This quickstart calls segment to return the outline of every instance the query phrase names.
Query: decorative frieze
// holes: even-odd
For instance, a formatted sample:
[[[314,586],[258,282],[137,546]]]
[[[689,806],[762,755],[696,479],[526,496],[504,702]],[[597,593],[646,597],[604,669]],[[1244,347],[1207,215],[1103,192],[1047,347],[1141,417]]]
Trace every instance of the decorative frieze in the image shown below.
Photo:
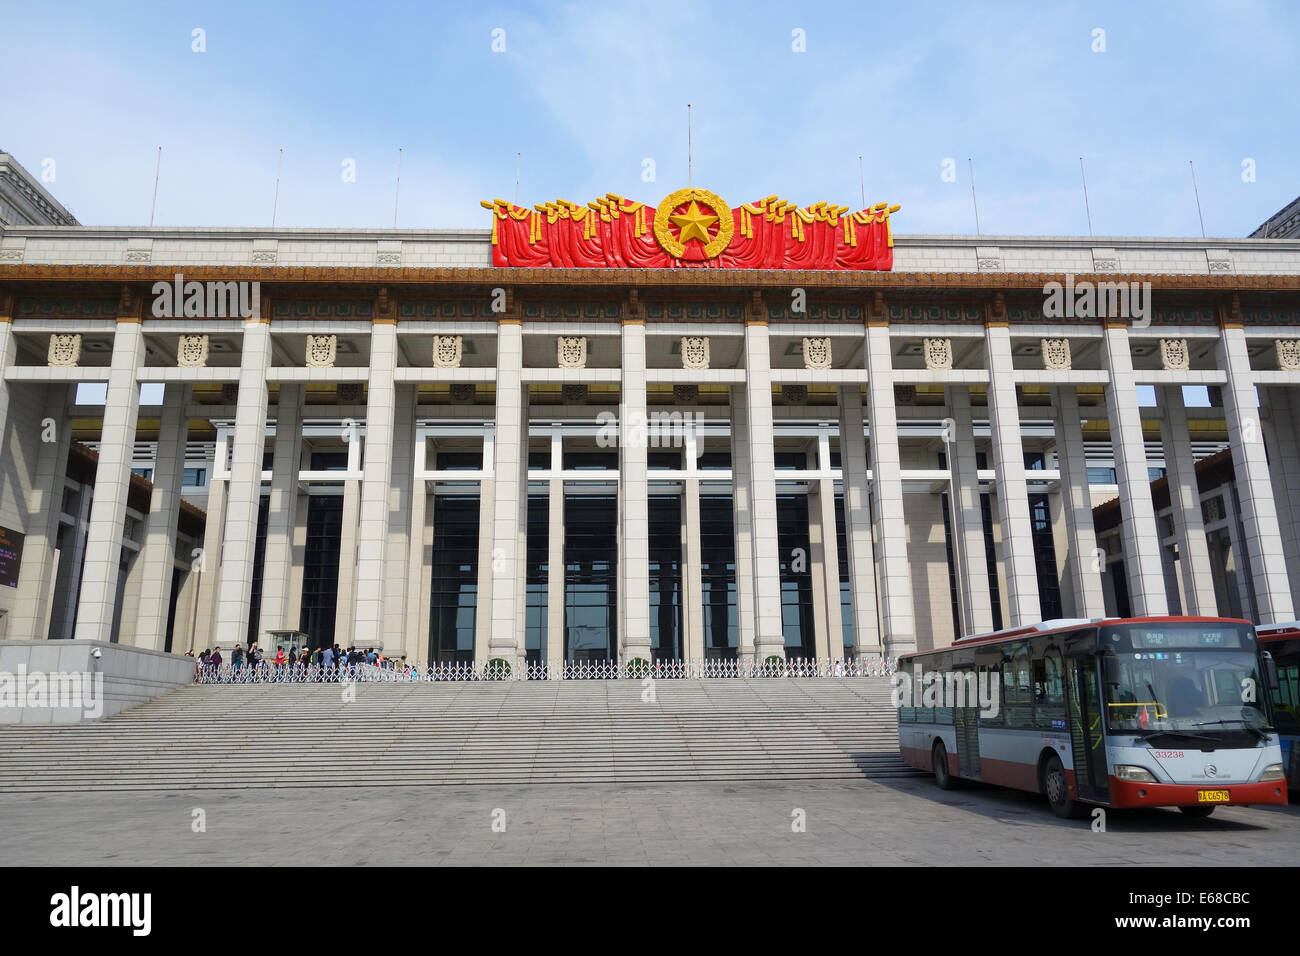
[[[680,343],[683,370],[705,370],[709,368],[710,358],[710,345],[708,337],[700,336],[682,336]]]
[[[1072,367],[1072,357],[1070,343],[1068,338],[1044,338],[1039,341],[1044,369],[1054,371],[1069,371]]]
[[[916,396],[916,388],[912,385],[894,385],[895,405],[911,405],[915,402]]]
[[[308,334],[306,338],[306,365],[310,368],[330,368],[334,367],[337,355],[337,335],[329,334]]]
[[[1190,369],[1190,357],[1187,339],[1161,338],[1159,342],[1162,367],[1165,371],[1186,371]]]
[[[571,383],[562,385],[562,398],[565,404],[585,404],[588,397],[588,386],[584,384],[575,384]]]
[[[209,351],[209,334],[182,334],[179,338],[177,353],[177,366],[184,368],[201,368],[206,367]]]
[[[691,384],[675,384],[673,389],[675,402],[681,404],[692,404],[698,401],[699,389],[697,385]]]
[[[950,370],[953,366],[953,356],[951,338],[924,338],[923,343],[923,351],[926,370]]]
[[[336,393],[339,404],[347,405],[358,404],[363,400],[362,384],[353,382],[355,383],[339,383]]]
[[[564,369],[582,369],[586,367],[587,355],[587,340],[585,336],[559,336],[557,340],[557,359],[558,367]]]
[[[476,395],[475,385],[472,383],[453,383],[450,388],[451,399],[454,404],[471,404],[475,401]]]
[[[1277,339],[1275,345],[1279,370],[1288,371],[1300,371],[1300,339]]]
[[[50,336],[48,355],[48,366],[53,367],[74,367],[78,365],[81,352],[82,336],[78,334],[56,334]]]
[[[463,340],[461,335],[433,335],[432,359],[433,367],[445,369],[460,368],[463,350]]]
[[[807,400],[807,386],[799,384],[787,384],[782,386],[782,392],[783,398],[786,404],[805,404]]]
[[[829,337],[806,337],[801,340],[805,370],[829,370],[832,366],[832,354],[831,341]]]

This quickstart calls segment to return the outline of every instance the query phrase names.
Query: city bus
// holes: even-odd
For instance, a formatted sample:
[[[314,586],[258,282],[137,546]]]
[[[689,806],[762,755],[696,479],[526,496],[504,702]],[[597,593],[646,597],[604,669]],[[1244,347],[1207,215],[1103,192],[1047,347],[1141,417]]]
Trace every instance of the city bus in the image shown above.
[[[949,648],[901,656],[894,683],[902,758],[911,766],[932,772],[939,787],[950,790],[962,778],[1044,794],[1058,817],[1084,816],[1090,807],[1176,807],[1190,816],[1208,817],[1218,805],[1286,804],[1287,792],[1278,735],[1271,722],[1269,689],[1278,685],[1272,657],[1261,652],[1255,629],[1244,620],[1194,617],[1147,617],[1052,621],[959,639]]]
[[[1271,654],[1279,675],[1278,685],[1272,692],[1273,720],[1280,736],[1281,753],[1289,788],[1300,793],[1300,695],[1300,621],[1257,628],[1262,648]]]

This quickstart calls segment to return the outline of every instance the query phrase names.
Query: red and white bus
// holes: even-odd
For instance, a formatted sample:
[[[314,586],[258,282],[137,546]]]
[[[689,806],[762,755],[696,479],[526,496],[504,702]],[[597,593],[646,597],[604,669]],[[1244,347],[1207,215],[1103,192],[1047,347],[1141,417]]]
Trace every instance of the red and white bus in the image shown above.
[[[895,679],[901,753],[908,765],[933,772],[938,786],[947,789],[963,778],[1045,794],[1058,816],[1083,816],[1091,805],[1119,808],[1175,805],[1188,815],[1207,816],[1220,804],[1279,804],[1288,801],[1281,754],[1268,703],[1269,689],[1277,686],[1277,673],[1249,621],[1217,618],[1153,617],[1124,619],[1060,620],[959,639],[950,648],[902,656]]]

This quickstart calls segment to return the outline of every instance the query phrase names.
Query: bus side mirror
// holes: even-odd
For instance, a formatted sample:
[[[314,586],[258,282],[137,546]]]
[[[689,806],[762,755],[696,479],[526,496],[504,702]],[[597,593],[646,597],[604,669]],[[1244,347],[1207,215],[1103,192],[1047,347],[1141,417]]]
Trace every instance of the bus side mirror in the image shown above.
[[[1276,662],[1269,651],[1263,651],[1262,656],[1265,682],[1268,689],[1272,691],[1276,691],[1280,689],[1280,680]]]
[[[1121,683],[1120,668],[1120,663],[1117,655],[1112,652],[1103,655],[1102,660],[1103,679],[1105,684],[1109,686],[1117,686]]]

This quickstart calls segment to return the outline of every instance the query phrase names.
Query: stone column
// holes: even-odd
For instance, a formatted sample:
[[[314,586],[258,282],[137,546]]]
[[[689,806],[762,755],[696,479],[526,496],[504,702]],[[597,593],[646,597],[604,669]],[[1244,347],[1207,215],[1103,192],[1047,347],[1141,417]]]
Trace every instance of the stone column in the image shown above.
[[[0,290],[0,447],[2,447],[5,439],[9,405],[9,387],[5,374],[8,368],[14,364],[17,349],[12,332],[12,314],[14,295]]]
[[[425,621],[430,601],[430,588],[424,586],[424,574],[432,559],[432,524],[428,521],[430,504],[426,481],[414,477],[414,461],[409,467],[411,486],[409,532],[406,561],[406,584],[402,652],[410,663],[422,662],[427,655],[422,649],[428,640],[428,626]],[[412,396],[412,425],[418,414],[415,403],[418,399],[418,386]]]
[[[866,334],[870,428],[870,454],[873,487],[872,506],[873,521],[878,537],[878,558],[885,653],[892,657],[917,650],[909,564],[894,391],[892,357],[888,326],[882,303],[869,307]]]
[[[780,568],[776,506],[773,418],[771,396],[770,347],[767,321],[758,308],[752,308],[745,329],[747,438],[749,453],[749,482],[751,494],[754,609],[754,653],[759,665],[771,656],[785,657],[785,648],[782,621]]]
[[[749,431],[746,394],[744,386],[732,386],[730,390],[733,511],[737,592],[738,658],[743,666],[753,662],[755,637],[753,564],[753,518],[750,474]]]
[[[170,605],[172,579],[176,561],[176,538],[179,516],[188,431],[187,407],[189,388],[182,383],[167,384],[164,391],[164,404],[152,478],[153,486],[144,543],[137,561],[141,567],[139,604],[133,642],[138,647],[161,651],[165,645]]]
[[[54,384],[45,388],[45,416],[56,423],[52,441],[40,443],[31,491],[26,504],[25,537],[16,604],[6,634],[11,640],[43,640],[51,636],[50,607],[58,577],[59,558],[58,544],[71,432],[68,410],[73,401],[76,385]],[[74,539],[80,534],[80,528],[74,525],[69,536]],[[75,597],[76,567],[72,576]],[[29,426],[41,428],[37,421]]]
[[[548,483],[548,549],[546,662],[553,678],[559,676],[566,662],[565,647],[565,607],[566,603],[565,564],[564,485],[561,479],[551,479]]]
[[[1041,620],[1041,607],[1035,563],[1017,393],[1013,377],[1013,363],[1009,327],[1001,304],[991,307],[986,325],[986,358],[989,381],[987,392],[999,514],[1002,525],[1002,546],[1007,588],[1005,593],[1006,624],[1011,627],[1027,625]]]
[[[386,565],[388,556],[389,498],[391,486],[396,397],[397,333],[395,315],[381,315],[377,312],[372,328],[367,398],[366,429],[358,538],[354,639],[360,648],[383,648],[385,644]],[[398,637],[392,636],[388,643],[390,648]]]
[[[251,610],[251,598],[268,402],[266,375],[271,363],[270,323],[254,318],[244,324],[240,375],[231,467],[227,491],[225,525],[213,642],[227,647],[245,639]],[[265,636],[259,633],[256,638],[261,642]],[[268,645],[265,650],[275,653]]]
[[[195,564],[197,572],[196,595],[197,608],[194,617],[193,645],[187,644],[180,652],[189,649],[199,650],[212,646],[219,588],[228,484],[228,480],[213,478],[209,484],[204,532],[199,556]],[[244,634],[235,639],[243,644]]]
[[[270,488],[258,635],[273,629],[297,628],[301,619],[301,605],[291,606],[290,599],[293,564],[293,536],[297,520],[299,474],[301,466],[303,385],[281,384],[276,409],[276,431],[273,448],[272,480]]]
[[[1269,465],[1265,451],[1254,385],[1239,308],[1234,295],[1232,306],[1224,310],[1221,322],[1222,328],[1218,349],[1219,365],[1226,372],[1227,380],[1222,392],[1241,516],[1244,526],[1246,555],[1257,604],[1258,623],[1264,625],[1295,620],[1295,610],[1288,581],[1277,510],[1270,481]]]
[[[525,655],[525,630],[518,585],[523,579],[526,567],[527,449],[527,387],[522,380],[522,328],[520,318],[500,318],[498,328],[498,356],[491,551],[489,555],[491,606],[488,655],[509,661],[513,673],[522,668]]]
[[[817,655],[833,661],[844,659],[844,636],[841,603],[840,564],[835,507],[834,481],[825,477],[817,481],[817,495],[809,504],[816,503],[817,526],[821,541],[821,567],[824,583],[825,621],[825,634],[818,637]]]
[[[839,387],[840,421],[840,444],[849,573],[851,583],[853,626],[855,638],[855,652],[859,661],[884,653],[878,612],[870,488],[867,477],[867,452],[865,440],[861,386],[855,384]]]
[[[1055,386],[1052,391],[1055,414],[1056,445],[1061,477],[1061,502],[1066,529],[1068,556],[1063,566],[1063,585],[1068,586],[1073,596],[1076,616],[1086,618],[1105,617],[1103,581],[1105,570],[1104,556],[1097,556],[1098,547],[1092,516],[1092,506],[1076,386]]]
[[[639,658],[650,662],[652,655],[650,620],[648,521],[648,433],[645,323],[642,317],[627,317],[622,323],[622,375],[619,422],[620,546],[619,574],[622,615],[618,636],[620,655],[624,661]]]
[[[119,580],[123,536],[135,433],[138,416],[140,387],[136,377],[138,368],[143,365],[145,352],[138,302],[125,291],[115,334],[91,513],[75,632],[77,639],[111,641]]]
[[[705,656],[704,637],[704,604],[702,570],[700,487],[699,479],[685,479],[682,484],[682,529],[683,613],[684,635],[682,650],[685,659],[693,661],[703,661]]]
[[[1300,608],[1300,391],[1293,386],[1274,386],[1265,390],[1269,405],[1264,427],[1274,494],[1279,516],[1279,527],[1287,560],[1293,603]]]
[[[409,626],[407,618],[408,569],[413,541],[419,542],[419,525],[415,520],[413,497],[415,414],[418,385],[401,385],[396,387],[396,403],[391,451],[390,483],[385,500],[386,548],[384,586],[386,590],[384,603],[383,632],[390,656],[401,656],[406,651]]]
[[[945,388],[945,398],[951,417],[949,440],[946,445],[947,463],[951,474],[950,515],[955,557],[958,573],[962,627],[964,635],[986,633],[993,631],[993,621],[989,573],[981,507],[981,497],[969,387],[958,385]]]
[[[1202,515],[1199,491],[1185,405],[1181,386],[1164,386],[1158,390],[1158,400],[1162,410],[1161,427],[1172,513],[1179,557],[1178,561],[1184,596],[1184,613],[1190,615],[1216,616],[1218,612],[1211,566]]]
[[[1157,524],[1150,489],[1150,480],[1127,326],[1113,322],[1105,327],[1103,345],[1104,361],[1109,377],[1105,392],[1112,444],[1119,487],[1122,519],[1122,537],[1132,608],[1135,616],[1164,615],[1169,613]]]
[[[335,641],[343,649],[361,646],[355,635],[355,611],[357,595],[357,580],[356,576],[359,548],[358,544],[361,501],[361,480],[347,479],[344,483],[343,507],[341,517],[340,544]]]

